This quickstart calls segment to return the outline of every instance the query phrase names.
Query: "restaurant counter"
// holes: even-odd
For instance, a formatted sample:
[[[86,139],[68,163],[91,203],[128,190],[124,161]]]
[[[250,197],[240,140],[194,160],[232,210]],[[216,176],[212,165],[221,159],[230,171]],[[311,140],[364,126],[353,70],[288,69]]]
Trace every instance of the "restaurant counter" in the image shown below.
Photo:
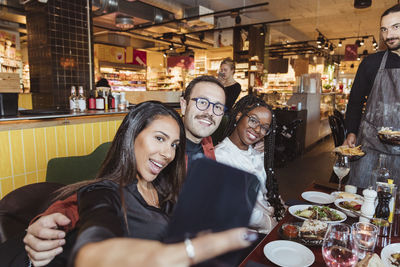
[[[25,185],[45,181],[46,177],[47,164],[50,159],[57,157],[64,157],[81,156],[90,154],[101,144],[107,142],[112,141],[116,132],[129,109],[124,110],[112,110],[102,111],[92,110],[82,113],[78,112],[74,113],[66,111],[63,112],[54,110],[52,113],[48,110],[36,111],[25,110],[23,114],[11,117],[0,117],[0,199],[13,190]],[[179,103],[165,103],[166,105],[179,110]]]
[[[57,157],[61,157],[80,156],[89,154],[95,150],[100,144],[111,141],[128,110],[122,111],[90,111],[83,113],[45,114],[40,114],[20,115],[13,117],[0,117],[0,199],[13,190],[25,185],[45,181],[47,164],[50,159]]]

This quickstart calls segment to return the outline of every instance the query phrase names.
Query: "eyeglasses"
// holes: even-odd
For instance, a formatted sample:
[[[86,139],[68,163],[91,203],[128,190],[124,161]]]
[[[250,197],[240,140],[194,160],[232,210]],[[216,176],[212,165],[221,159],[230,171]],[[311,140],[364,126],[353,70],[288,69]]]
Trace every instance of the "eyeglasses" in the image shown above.
[[[248,126],[254,129],[256,129],[259,125],[260,127],[260,133],[265,136],[266,134],[267,136],[270,132],[271,131],[270,124],[267,124],[261,125],[259,120],[256,118],[247,114],[245,114],[248,118]]]
[[[213,107],[213,113],[217,116],[222,116],[225,112],[227,109],[224,104],[218,103],[214,103],[205,98],[192,98],[190,99],[196,102],[196,106],[199,110],[203,111],[208,109],[210,105],[210,103]]]

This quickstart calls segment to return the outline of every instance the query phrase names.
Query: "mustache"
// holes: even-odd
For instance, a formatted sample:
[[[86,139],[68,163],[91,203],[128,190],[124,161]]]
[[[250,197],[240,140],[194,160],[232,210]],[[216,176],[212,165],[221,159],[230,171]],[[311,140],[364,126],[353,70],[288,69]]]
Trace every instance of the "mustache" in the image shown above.
[[[389,42],[395,40],[399,40],[399,38],[388,38],[384,41],[387,42]]]
[[[215,125],[215,120],[214,122],[213,116],[209,115],[205,115],[207,114],[203,115],[198,115],[194,117],[197,119],[206,119],[210,121]]]

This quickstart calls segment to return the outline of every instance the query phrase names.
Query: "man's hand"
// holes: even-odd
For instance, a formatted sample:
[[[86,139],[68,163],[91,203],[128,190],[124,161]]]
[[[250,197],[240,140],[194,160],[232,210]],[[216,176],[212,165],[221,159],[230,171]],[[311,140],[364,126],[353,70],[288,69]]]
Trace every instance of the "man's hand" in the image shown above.
[[[23,240],[25,244],[25,249],[30,259],[35,266],[44,266],[51,262],[55,256],[59,254],[63,251],[62,246],[66,243],[64,238],[66,234],[65,232],[57,229],[60,226],[64,226],[69,225],[70,221],[67,217],[60,213],[55,213],[39,218],[38,220],[28,227],[27,232]]]
[[[356,143],[356,135],[353,133],[349,133],[347,136],[347,137],[344,142],[343,145],[348,145],[350,147],[355,147]]]
[[[261,153],[265,152],[264,151],[264,139],[262,139],[255,144],[254,145],[254,149]]]

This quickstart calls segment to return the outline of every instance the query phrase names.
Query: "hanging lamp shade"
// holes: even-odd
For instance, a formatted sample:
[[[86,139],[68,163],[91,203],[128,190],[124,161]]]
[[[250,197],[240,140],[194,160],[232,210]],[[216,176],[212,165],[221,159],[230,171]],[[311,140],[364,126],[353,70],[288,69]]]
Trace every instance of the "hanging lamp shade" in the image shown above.
[[[371,6],[372,0],[354,0],[354,7],[359,9],[366,8]]]

